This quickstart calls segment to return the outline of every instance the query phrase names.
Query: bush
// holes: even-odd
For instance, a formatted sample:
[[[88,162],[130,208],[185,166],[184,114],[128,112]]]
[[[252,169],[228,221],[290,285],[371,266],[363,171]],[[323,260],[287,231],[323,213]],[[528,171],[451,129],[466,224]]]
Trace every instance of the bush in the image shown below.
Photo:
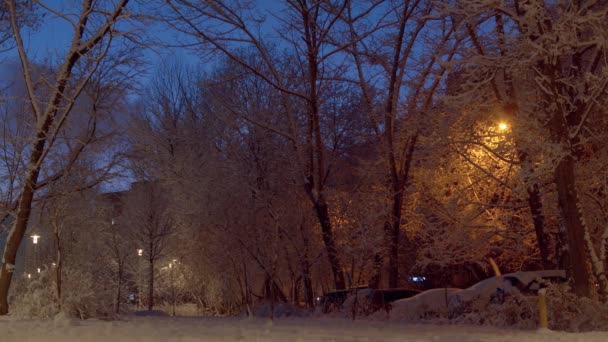
[[[562,330],[573,332],[579,332],[595,330],[608,330],[608,307],[603,303],[598,300],[576,296],[570,289],[567,284],[561,284],[548,287],[547,292],[548,311],[549,329]]]
[[[93,317],[100,318],[114,318],[113,307],[110,293],[97,286],[91,274],[76,269],[65,268],[63,273],[62,284],[61,312],[67,317],[75,317],[81,319],[85,319]],[[57,315],[60,311],[56,293],[55,269],[43,268],[40,273],[32,274],[30,278],[25,277],[21,278],[14,284],[15,292],[12,297],[10,311],[12,315],[21,318],[49,319]]]
[[[31,274],[31,279],[25,275],[13,284],[15,291],[11,299],[10,314],[20,318],[26,318],[49,319],[55,316],[59,311],[55,290],[54,271],[43,268],[40,273]]]
[[[524,329],[532,329],[538,327],[538,320],[537,297],[525,295],[517,292],[505,297],[501,303],[489,301],[477,300],[457,306],[459,312],[449,311],[450,323],[462,324],[485,325],[500,327],[506,327]]]
[[[575,296],[567,284],[552,284],[547,287],[547,304],[549,329],[573,332],[579,332],[597,330],[608,330],[608,307],[597,300]],[[500,303],[477,301],[471,302],[460,308],[460,313],[451,312],[451,323],[486,325],[525,329],[533,329],[539,326],[538,297],[535,295],[525,295],[518,292],[505,297],[504,302]]]

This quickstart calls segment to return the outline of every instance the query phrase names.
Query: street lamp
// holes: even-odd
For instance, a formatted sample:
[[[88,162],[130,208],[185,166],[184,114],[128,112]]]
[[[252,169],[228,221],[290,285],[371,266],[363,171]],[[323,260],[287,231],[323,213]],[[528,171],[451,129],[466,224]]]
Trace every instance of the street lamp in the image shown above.
[[[507,123],[503,122],[500,122],[498,125],[499,130],[504,131],[508,129],[508,127]]]
[[[177,263],[177,259],[173,259],[169,264],[170,281],[171,285],[172,299],[172,316],[175,316],[176,298],[175,279],[173,271],[173,265]]]
[[[138,292],[138,309],[142,308],[141,307],[142,302],[141,293],[142,282],[141,269],[141,258],[143,255],[143,249],[137,249],[138,261],[138,284],[137,288]]]
[[[33,239],[34,249],[34,269],[35,267],[38,271],[39,274],[40,272],[40,268],[38,268],[38,263],[37,250],[38,242],[41,237],[41,236],[35,233],[31,235],[32,241]]]

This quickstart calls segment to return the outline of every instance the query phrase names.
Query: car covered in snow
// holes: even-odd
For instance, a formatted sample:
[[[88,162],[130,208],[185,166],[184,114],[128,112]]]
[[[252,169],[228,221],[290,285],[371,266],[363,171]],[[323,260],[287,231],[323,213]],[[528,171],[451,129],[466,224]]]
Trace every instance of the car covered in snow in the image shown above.
[[[415,289],[405,288],[374,289],[366,287],[359,287],[359,288],[335,291],[330,292],[323,296],[318,298],[318,305],[323,313],[342,312],[353,313],[353,309],[356,315],[368,315],[380,309],[389,310],[392,302],[402,299],[414,296],[422,291]]]
[[[547,286],[552,282],[564,282],[567,278],[564,270],[546,270],[544,271],[517,272],[488,278],[466,289],[440,288],[428,290],[410,298],[399,300],[392,304],[390,315],[399,319],[410,320],[416,320],[421,318],[444,317],[451,318],[462,314],[469,310],[473,304],[502,303],[507,296],[516,294],[535,295],[539,289]]]

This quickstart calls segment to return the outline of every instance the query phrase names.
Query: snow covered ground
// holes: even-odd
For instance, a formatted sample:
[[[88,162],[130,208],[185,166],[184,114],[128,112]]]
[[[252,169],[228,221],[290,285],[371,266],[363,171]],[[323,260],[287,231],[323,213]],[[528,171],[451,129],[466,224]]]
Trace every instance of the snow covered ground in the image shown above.
[[[608,341],[608,332],[596,332],[577,334],[547,331],[521,331],[472,326],[402,324],[391,322],[354,321],[340,319],[314,318],[282,318],[272,322],[262,319],[225,318],[169,317],[128,317],[121,321],[98,321],[94,320],[82,321],[66,319],[60,319],[53,321],[34,321],[16,320],[9,317],[0,318],[0,342],[11,342],[45,341],[50,342],[60,341],[64,342],[77,341],[95,342],[144,341],[197,341],[201,342],[214,341],[378,341],[535,341],[543,342],[576,341]]]

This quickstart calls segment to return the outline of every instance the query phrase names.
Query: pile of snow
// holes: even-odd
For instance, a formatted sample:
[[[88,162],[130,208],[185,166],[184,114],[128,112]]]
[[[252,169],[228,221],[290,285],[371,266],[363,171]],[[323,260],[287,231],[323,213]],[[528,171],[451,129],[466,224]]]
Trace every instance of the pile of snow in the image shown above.
[[[392,308],[389,313],[382,311],[376,312],[371,319],[382,320],[388,317],[392,321],[405,321],[410,322],[422,320],[443,318],[447,318],[448,314],[448,309],[450,300],[453,294],[462,291],[461,289],[447,288],[439,288],[422,292],[422,293],[413,297],[399,300],[392,303]]]

